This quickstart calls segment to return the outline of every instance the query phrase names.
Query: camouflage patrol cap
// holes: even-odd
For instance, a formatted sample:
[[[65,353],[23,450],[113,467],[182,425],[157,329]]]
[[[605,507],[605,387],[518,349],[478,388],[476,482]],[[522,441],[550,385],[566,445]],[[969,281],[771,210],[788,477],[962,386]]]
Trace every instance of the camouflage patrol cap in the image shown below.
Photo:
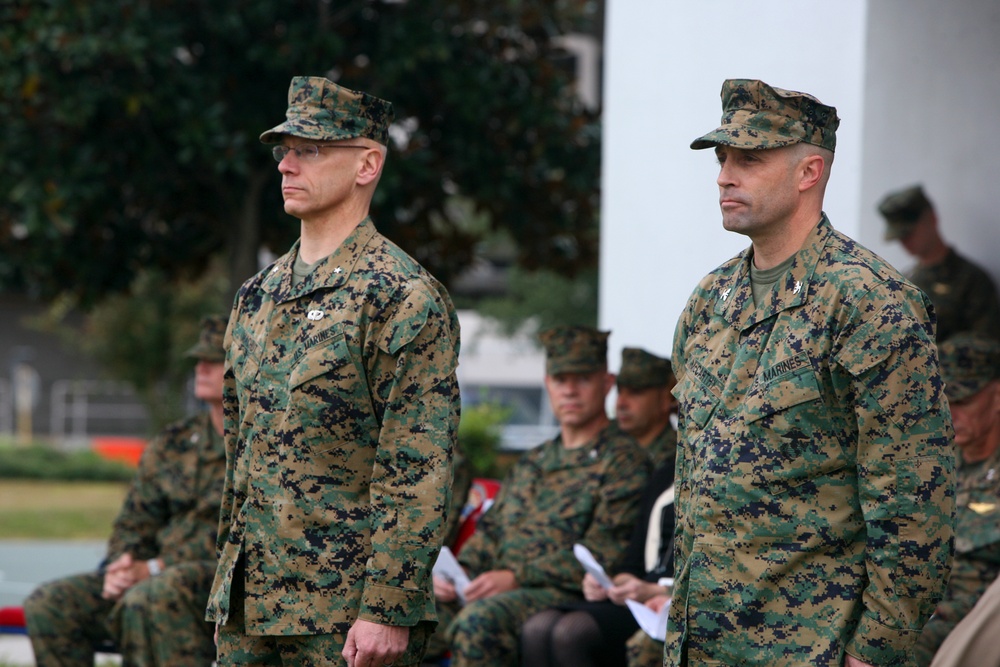
[[[676,381],[673,374],[670,359],[659,357],[639,348],[623,348],[622,353],[622,362],[617,378],[617,386],[638,389],[671,385]]]
[[[908,235],[925,211],[933,207],[919,184],[887,194],[878,205],[878,210],[886,220],[887,226],[885,240],[893,240],[903,238]]]
[[[546,374],[552,376],[567,373],[587,373],[607,369],[607,339],[610,333],[583,326],[561,326],[549,329],[540,333],[539,338],[546,351]]]
[[[386,146],[388,139],[388,128],[394,117],[391,103],[371,95],[342,87],[322,77],[297,76],[292,79],[288,93],[288,107],[285,121],[260,135],[260,141],[266,144],[280,142],[283,134],[320,141],[332,141],[356,138],[368,138]]]
[[[220,362],[225,361],[224,338],[228,322],[228,316],[215,315],[206,317],[201,320],[201,327],[198,342],[185,353],[186,357],[213,362]]]
[[[973,396],[986,387],[991,381],[1000,379],[1000,342],[976,334],[962,333],[949,338],[939,346],[939,359],[941,375],[945,383],[945,393],[950,401],[960,401]]]
[[[693,141],[689,147],[698,150],[722,144],[748,150],[777,148],[799,143],[808,143],[834,151],[836,144],[836,131],[840,121],[834,107],[822,104],[819,100],[808,94],[773,87],[759,80],[729,79],[723,83],[721,94],[723,111],[720,127]]]

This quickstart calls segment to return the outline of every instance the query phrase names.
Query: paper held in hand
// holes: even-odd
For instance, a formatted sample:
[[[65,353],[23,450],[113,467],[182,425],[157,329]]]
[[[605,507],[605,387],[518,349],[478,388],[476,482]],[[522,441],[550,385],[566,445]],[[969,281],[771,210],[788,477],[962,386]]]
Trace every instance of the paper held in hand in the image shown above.
[[[642,629],[652,638],[661,641],[665,640],[667,620],[670,603],[669,601],[657,612],[633,600],[626,600],[627,606]],[[585,570],[597,580],[603,588],[608,589],[612,587],[613,583],[591,552],[584,545],[577,543],[574,547],[574,554]]]
[[[574,554],[585,570],[593,576],[604,589],[610,588],[613,584],[603,568],[596,560],[587,547],[578,543],[573,548]]]
[[[666,632],[670,603],[669,599],[658,612],[654,611],[645,605],[630,599],[625,602],[642,630],[652,638],[659,641],[665,641]]]
[[[458,562],[452,551],[446,546],[441,549],[432,571],[433,574],[448,580],[455,586],[456,593],[461,604],[465,605],[465,599],[464,592],[469,583],[469,579],[465,572]]]

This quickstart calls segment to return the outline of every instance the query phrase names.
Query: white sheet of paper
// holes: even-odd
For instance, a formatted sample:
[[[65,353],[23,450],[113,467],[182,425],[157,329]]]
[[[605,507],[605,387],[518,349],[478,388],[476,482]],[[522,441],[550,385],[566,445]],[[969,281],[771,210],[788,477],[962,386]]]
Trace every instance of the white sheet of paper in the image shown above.
[[[612,586],[612,582],[601,565],[596,560],[590,551],[584,545],[577,543],[573,547],[574,554],[585,570],[593,576],[600,584],[603,588],[607,589]]]
[[[469,579],[460,565],[452,551],[447,546],[443,546],[432,570],[433,574],[446,579],[452,583],[455,587],[460,603],[464,605],[465,601],[464,592],[469,583]]]
[[[641,603],[628,599],[626,603],[642,630],[651,637],[656,640],[665,641],[667,623],[670,601],[665,604],[658,613]]]

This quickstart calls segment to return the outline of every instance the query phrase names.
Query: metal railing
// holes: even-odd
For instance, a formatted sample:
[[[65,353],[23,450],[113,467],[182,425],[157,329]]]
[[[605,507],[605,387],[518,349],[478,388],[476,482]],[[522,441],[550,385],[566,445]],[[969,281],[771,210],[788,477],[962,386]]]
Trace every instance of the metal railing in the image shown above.
[[[148,419],[148,411],[128,384],[114,381],[79,380],[58,380],[53,383],[50,393],[50,432],[53,437],[80,439],[87,438],[89,425],[95,420],[118,421],[136,421]]]

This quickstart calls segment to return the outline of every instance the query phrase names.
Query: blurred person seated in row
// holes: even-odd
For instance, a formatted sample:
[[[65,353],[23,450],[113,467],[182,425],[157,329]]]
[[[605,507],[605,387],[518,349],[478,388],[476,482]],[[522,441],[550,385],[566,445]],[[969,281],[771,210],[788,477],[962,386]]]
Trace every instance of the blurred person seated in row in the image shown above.
[[[215,547],[225,469],[222,398],[224,359],[223,339],[228,320],[220,315],[203,319],[198,343],[186,354],[197,361],[194,373],[194,396],[205,403],[208,410],[167,427],[147,445],[112,531],[103,567],[97,571],[71,576],[40,585],[25,601],[26,624],[37,664],[42,667],[93,667],[95,647],[111,640],[122,655],[124,665],[183,667],[211,664],[215,657],[212,625],[203,619],[216,564]]]
[[[1000,342],[972,334],[959,334],[942,343],[939,349],[941,374],[950,406],[959,461],[956,501],[955,555],[945,595],[924,627],[914,647],[911,667],[928,667],[944,640],[969,613],[990,585],[1000,574]],[[1000,655],[1000,644],[994,644],[994,651]]]
[[[605,399],[615,379],[607,370],[607,333],[587,327],[560,327],[542,332],[540,339],[546,351],[545,385],[559,426],[559,435],[524,454],[506,476],[491,508],[479,519],[476,530],[462,548],[458,560],[471,580],[464,592],[464,607],[452,582],[437,575],[433,578],[440,622],[428,656],[436,657],[451,651],[451,667],[516,667],[520,665],[519,638],[523,621],[540,610],[581,598],[579,566],[573,552],[574,543],[583,543],[599,560],[616,565],[621,560],[628,535],[637,517],[641,493],[649,474],[649,460],[635,441],[612,425],[605,411]]]
[[[640,629],[626,603],[627,599],[652,605],[656,611],[669,599],[672,564],[674,518],[673,505],[673,482],[676,452],[676,433],[669,419],[676,406],[671,391],[676,382],[669,361],[638,348],[624,348],[617,383],[616,417],[618,426],[645,447],[656,469],[644,491],[640,514],[627,547],[622,567],[612,579],[613,586],[606,591],[591,574],[586,574],[581,582],[586,602],[570,603],[542,611],[528,619],[523,628],[521,644],[524,667],[591,667],[658,666],[662,664],[663,643],[655,641]],[[626,642],[630,643],[626,661]]]
[[[917,265],[905,275],[931,298],[937,318],[937,342],[941,343],[957,333],[972,332],[991,338],[1000,338],[1000,306],[995,285],[989,275],[979,266],[959,254],[945,243],[940,233],[935,208],[919,184],[887,194],[877,206],[886,222],[885,240],[898,240],[908,254],[916,259]]]

